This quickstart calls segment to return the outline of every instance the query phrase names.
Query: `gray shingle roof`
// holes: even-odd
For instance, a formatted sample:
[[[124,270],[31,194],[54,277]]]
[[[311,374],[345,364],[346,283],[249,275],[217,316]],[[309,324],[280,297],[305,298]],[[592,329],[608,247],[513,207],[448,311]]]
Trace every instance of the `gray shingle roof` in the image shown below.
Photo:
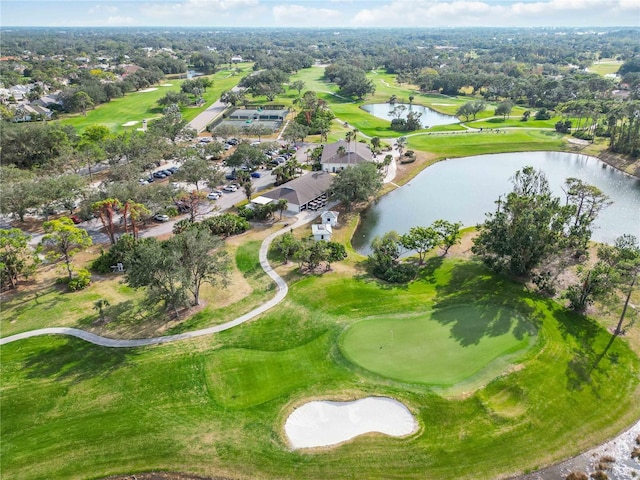
[[[303,205],[315,199],[327,191],[330,187],[333,180],[333,175],[327,172],[311,172],[288,182],[273,190],[261,196],[278,200],[284,198],[289,202],[296,205]]]
[[[373,159],[370,148],[367,144],[355,141],[350,144],[344,140],[340,140],[332,144],[325,145],[323,151],[321,159],[321,164],[330,164],[334,163],[341,164],[355,164],[367,161],[372,161]],[[345,154],[341,156],[338,153],[338,149],[342,146],[345,150]]]

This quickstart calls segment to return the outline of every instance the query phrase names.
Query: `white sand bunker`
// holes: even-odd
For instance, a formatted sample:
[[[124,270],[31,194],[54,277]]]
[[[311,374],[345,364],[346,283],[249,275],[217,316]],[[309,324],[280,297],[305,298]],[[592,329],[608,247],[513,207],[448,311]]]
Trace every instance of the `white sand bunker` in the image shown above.
[[[142,90],[138,90],[137,93],[142,93],[151,92],[157,90],[157,88],[153,87],[149,88],[143,89]]]
[[[379,397],[369,397],[351,402],[314,401],[307,403],[293,411],[285,423],[285,432],[293,448],[296,449],[335,445],[365,433],[377,432],[396,437],[405,436],[417,431],[417,423],[407,408],[401,403],[391,398]]]
[[[140,122],[137,121],[130,121],[124,124],[122,124],[123,127],[127,127],[135,125]]]
[[[170,87],[174,85],[171,83],[166,83],[161,85],[163,87]]]

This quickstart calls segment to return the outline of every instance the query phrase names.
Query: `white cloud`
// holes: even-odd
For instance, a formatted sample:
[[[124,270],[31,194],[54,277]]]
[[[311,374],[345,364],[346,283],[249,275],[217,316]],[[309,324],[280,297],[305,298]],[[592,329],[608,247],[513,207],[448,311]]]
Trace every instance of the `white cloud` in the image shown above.
[[[221,14],[225,16],[231,12],[237,11],[240,15],[247,9],[259,6],[259,0],[186,0],[178,2],[168,2],[152,3],[146,4],[140,8],[140,12],[151,17],[164,18],[174,20],[178,19],[187,20],[193,25],[214,24],[217,17]]]
[[[430,0],[393,0],[377,7],[361,9],[353,18],[352,26],[371,27],[434,26],[546,26],[550,25],[563,26],[618,25],[637,25],[640,12],[640,0],[543,0],[531,2],[501,2],[477,0],[434,1]]]
[[[303,27],[326,26],[342,25],[347,24],[345,14],[338,10],[325,8],[312,8],[299,5],[286,4],[274,6],[272,10],[274,25],[296,27]]]
[[[135,24],[134,18],[127,16],[112,16],[108,17],[105,23],[106,26],[130,26]]]
[[[99,4],[87,10],[90,15],[95,15],[110,14],[112,15],[118,12],[118,7],[111,5]]]

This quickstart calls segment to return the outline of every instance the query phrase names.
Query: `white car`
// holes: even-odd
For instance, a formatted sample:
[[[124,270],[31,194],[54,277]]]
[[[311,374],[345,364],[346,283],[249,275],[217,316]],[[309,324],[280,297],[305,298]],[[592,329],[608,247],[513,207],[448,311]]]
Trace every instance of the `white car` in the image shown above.
[[[211,192],[207,195],[207,199],[210,200],[216,200],[218,199],[220,195],[216,192]]]
[[[165,214],[157,214],[153,217],[155,221],[160,222],[168,222],[169,220],[169,216]]]
[[[223,190],[226,192],[235,192],[237,191],[237,187],[232,185],[228,185],[223,188]]]

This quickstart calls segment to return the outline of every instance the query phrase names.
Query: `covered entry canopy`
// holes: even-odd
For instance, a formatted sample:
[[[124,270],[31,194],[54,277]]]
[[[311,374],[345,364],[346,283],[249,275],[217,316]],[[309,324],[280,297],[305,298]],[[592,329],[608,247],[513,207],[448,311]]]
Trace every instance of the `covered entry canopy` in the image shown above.
[[[265,205],[270,203],[274,200],[272,198],[268,198],[263,196],[259,196],[251,200],[251,203],[254,203],[260,205]]]

